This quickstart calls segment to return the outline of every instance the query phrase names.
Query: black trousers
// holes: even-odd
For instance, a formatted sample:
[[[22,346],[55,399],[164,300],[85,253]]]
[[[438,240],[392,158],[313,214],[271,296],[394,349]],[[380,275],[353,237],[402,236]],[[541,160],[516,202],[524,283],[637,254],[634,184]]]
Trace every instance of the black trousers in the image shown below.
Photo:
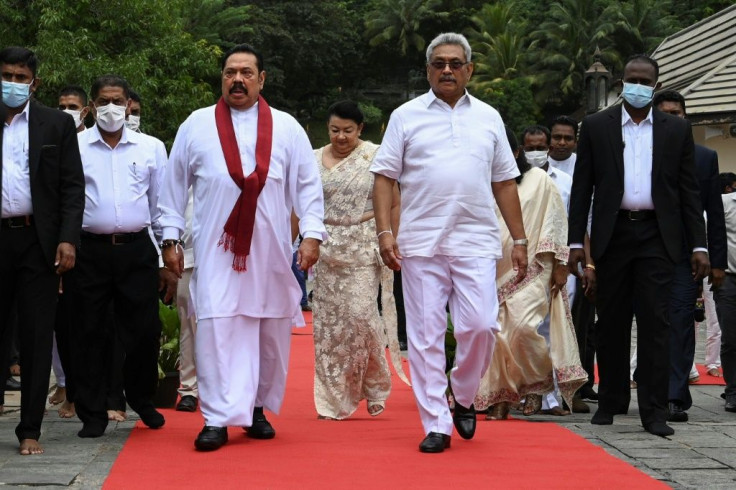
[[[105,428],[108,422],[106,410],[108,380],[106,367],[114,353],[110,350],[109,331],[105,324],[112,306],[115,329],[124,349],[123,377],[126,397],[132,409],[137,410],[150,403],[158,382],[157,365],[161,328],[158,316],[158,256],[153,244],[147,235],[129,243],[115,245],[82,235],[82,244],[74,271],[75,325],[76,330],[74,338],[76,394],[75,399],[77,413],[85,425],[90,424]]]
[[[635,376],[641,421],[644,425],[666,421],[669,379],[669,352],[670,346],[668,316],[669,294],[675,264],[668,256],[655,219],[634,221],[618,216],[612,238],[603,256],[596,261],[597,285],[596,305],[598,313],[596,328],[596,348],[600,381],[599,386],[599,410],[613,414],[627,413],[630,400],[629,365],[632,320],[635,313],[637,322],[637,354],[638,364]]]
[[[726,383],[725,392],[726,401],[736,401],[736,276],[728,272],[721,287],[714,291],[714,297],[716,305],[717,314],[722,333],[721,344],[721,357],[724,379]]]
[[[571,313],[576,334],[576,337],[579,349],[579,355],[582,366],[588,374],[588,381],[582,386],[593,388],[595,381],[595,340],[594,336],[595,322],[595,307],[593,303],[586,298],[582,286],[582,281],[578,278],[576,281],[576,291],[571,309]]]
[[[18,439],[39,439],[48,389],[54,326],[58,298],[59,276],[50,268],[43,255],[35,228],[33,225],[24,228],[4,229],[0,232],[0,339],[5,339],[12,309],[17,301],[19,345],[23,366],[21,388],[21,412],[20,421],[15,431]],[[1,366],[5,371],[8,366]]]
[[[670,326],[670,356],[669,401],[677,402],[686,410],[692,406],[692,399],[689,387],[689,374],[693,364],[695,353],[695,338],[694,313],[699,284],[693,280],[689,256],[675,266],[671,292],[669,316]]]

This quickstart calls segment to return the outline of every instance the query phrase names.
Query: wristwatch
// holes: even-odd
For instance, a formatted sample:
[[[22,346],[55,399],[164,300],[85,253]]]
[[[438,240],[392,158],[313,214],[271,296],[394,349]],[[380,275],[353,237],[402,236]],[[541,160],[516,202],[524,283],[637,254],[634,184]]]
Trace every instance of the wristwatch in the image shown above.
[[[522,239],[517,239],[513,240],[513,245],[516,246],[518,245],[523,246],[528,246],[528,239],[524,238]]]

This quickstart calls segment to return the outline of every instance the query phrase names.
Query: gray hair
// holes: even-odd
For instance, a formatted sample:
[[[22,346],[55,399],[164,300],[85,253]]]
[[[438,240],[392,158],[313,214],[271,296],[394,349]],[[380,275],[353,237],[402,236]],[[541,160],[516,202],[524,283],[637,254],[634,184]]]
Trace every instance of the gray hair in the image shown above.
[[[466,61],[471,61],[471,55],[472,53],[471,48],[466,38],[461,34],[449,32],[451,33],[443,33],[434,38],[429,45],[426,51],[426,60],[428,64],[435,48],[440,45],[458,45],[462,47],[466,57]]]

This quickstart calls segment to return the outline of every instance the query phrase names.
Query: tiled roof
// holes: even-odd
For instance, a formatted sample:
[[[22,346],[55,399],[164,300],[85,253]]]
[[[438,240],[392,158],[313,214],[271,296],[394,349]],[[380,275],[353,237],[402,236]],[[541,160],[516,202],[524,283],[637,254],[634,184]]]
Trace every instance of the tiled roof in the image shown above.
[[[733,5],[665,39],[652,55],[660,64],[660,81],[663,89],[676,89],[685,97],[689,117],[693,119],[709,118],[719,114],[725,117],[727,113],[731,113],[729,119],[736,117],[736,5]]]

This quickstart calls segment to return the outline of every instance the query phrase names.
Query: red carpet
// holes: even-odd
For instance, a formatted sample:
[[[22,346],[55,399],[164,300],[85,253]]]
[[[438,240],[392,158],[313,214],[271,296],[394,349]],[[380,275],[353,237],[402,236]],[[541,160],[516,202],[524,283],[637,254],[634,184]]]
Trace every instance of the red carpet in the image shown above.
[[[668,488],[662,484],[569,431],[554,424],[512,420],[504,422],[479,421],[476,436],[471,442],[454,435],[451,449],[438,455],[420,453],[417,448],[423,433],[411,390],[394,376],[394,390],[382,415],[372,419],[362,405],[352,419],[338,422],[317,420],[313,404],[313,344],[307,329],[295,329],[286,399],[280,416],[268,415],[277,431],[277,437],[271,441],[248,440],[240,428],[229,428],[230,443],[212,454],[194,451],[193,441],[203,424],[201,414],[164,410],[166,425],[160,430],[147,429],[139,422],[131,434],[104,485],[105,489],[217,488],[298,489],[418,488],[429,489],[468,488]]]

